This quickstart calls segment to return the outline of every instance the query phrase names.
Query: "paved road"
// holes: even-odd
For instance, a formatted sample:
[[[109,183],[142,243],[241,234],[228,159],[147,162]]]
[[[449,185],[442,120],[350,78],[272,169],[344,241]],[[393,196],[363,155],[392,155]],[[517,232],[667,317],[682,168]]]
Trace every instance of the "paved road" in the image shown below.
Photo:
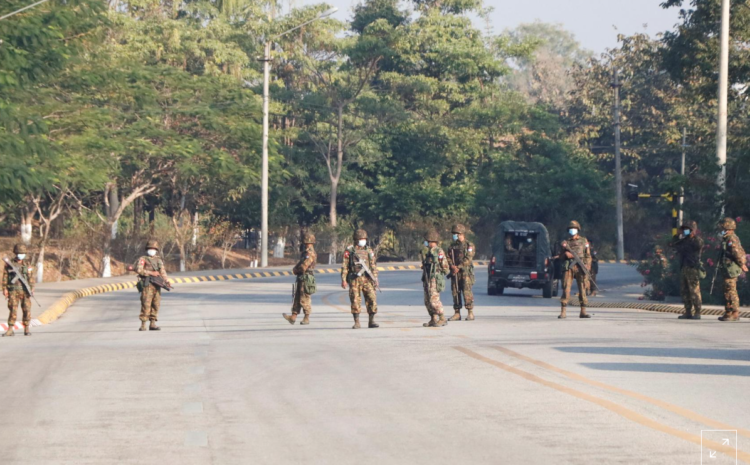
[[[735,464],[733,448],[739,443],[739,463],[750,463],[750,322],[726,325],[714,320],[678,322],[675,315],[623,310],[596,310],[593,320],[557,320],[558,304],[527,290],[500,297],[484,295],[485,272],[478,271],[477,321],[452,323],[444,328],[421,328],[426,319],[417,272],[383,273],[379,329],[352,331],[346,296],[334,275],[320,275],[311,326],[290,326],[279,315],[290,307],[290,278],[185,285],[164,298],[159,333],[138,331],[138,295],[132,290],[79,300],[59,321],[36,330],[35,335],[0,340],[6,370],[1,386],[7,402],[0,412],[0,435],[4,441],[0,464],[285,464],[701,464]],[[640,280],[630,267],[605,264],[601,277],[602,287],[611,291]],[[738,433],[705,432],[701,449],[701,430],[739,430]]]

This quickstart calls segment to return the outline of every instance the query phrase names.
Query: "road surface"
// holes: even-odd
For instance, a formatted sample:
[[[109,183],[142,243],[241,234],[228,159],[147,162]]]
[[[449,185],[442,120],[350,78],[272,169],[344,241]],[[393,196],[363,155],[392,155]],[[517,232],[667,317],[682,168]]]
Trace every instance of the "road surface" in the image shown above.
[[[559,302],[541,298],[540,291],[511,291],[500,297],[486,296],[486,271],[477,270],[476,322],[453,322],[444,328],[422,328],[428,317],[422,303],[419,271],[381,273],[383,293],[379,295],[379,329],[352,330],[347,297],[335,275],[319,275],[311,326],[290,325],[280,317],[291,303],[291,277],[184,285],[164,296],[160,317],[161,332],[138,332],[139,295],[133,289],[79,300],[59,321],[37,329],[33,336],[0,339],[5,366],[2,384],[6,402],[0,414],[0,434],[4,441],[0,464],[393,464],[734,464],[736,446],[739,463],[750,463],[750,321],[727,325],[708,318],[698,322],[677,320],[675,315],[632,310],[592,309],[595,318],[558,320]],[[600,284],[606,294],[640,279],[631,267],[602,264]],[[447,316],[452,314],[450,292],[442,294]]]

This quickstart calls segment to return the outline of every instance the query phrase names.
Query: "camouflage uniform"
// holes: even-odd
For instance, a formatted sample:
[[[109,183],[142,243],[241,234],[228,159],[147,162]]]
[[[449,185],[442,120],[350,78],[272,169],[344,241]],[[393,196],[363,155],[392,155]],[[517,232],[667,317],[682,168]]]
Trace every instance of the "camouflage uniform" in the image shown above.
[[[454,321],[461,321],[460,310],[464,304],[468,313],[466,320],[474,320],[473,310],[474,306],[474,299],[472,287],[475,282],[473,259],[475,252],[475,247],[473,243],[459,238],[451,244],[447,257],[449,268],[451,270],[454,266],[458,268],[458,273],[453,273],[451,277],[451,290],[453,298],[453,307],[456,314],[449,320]],[[458,224],[453,227],[453,234],[465,234],[465,226]]]
[[[14,334],[13,330],[17,317],[17,309],[20,304],[22,311],[22,320],[26,335],[30,335],[31,307],[31,294],[25,290],[20,280],[13,282],[15,277],[15,273],[9,265],[3,263],[2,286],[4,292],[7,292],[9,314],[8,323],[8,329],[5,335],[10,336]],[[33,293],[34,284],[31,277],[29,268],[25,261],[15,258],[13,261],[16,268],[18,268],[22,276],[29,284],[32,288],[31,291]],[[17,255],[26,253],[25,245],[19,244],[14,247],[14,253]]]
[[[688,236],[675,236],[670,246],[674,248],[680,258],[681,267],[680,284],[680,292],[685,308],[685,314],[678,317],[681,319],[701,319],[702,299],[700,288],[700,284],[702,269],[702,265],[701,258],[704,241],[696,235],[698,230],[696,222],[687,222],[682,227],[683,230],[688,229],[693,233]]]
[[[351,306],[351,312],[355,322],[354,329],[359,329],[359,316],[361,312],[361,300],[363,295],[366,305],[370,328],[380,327],[374,321],[374,317],[377,313],[377,298],[376,291],[378,275],[375,252],[366,244],[363,248],[356,243],[347,247],[344,252],[341,270],[341,281],[349,286],[349,295]],[[355,241],[367,240],[367,233],[363,230],[356,230],[354,237]],[[370,278],[359,263],[360,261],[366,264],[375,279]]]
[[[300,325],[308,325],[310,316],[312,309],[312,303],[311,294],[306,291],[305,286],[305,279],[309,279],[314,276],[314,270],[317,259],[317,255],[314,248],[315,236],[307,232],[303,239],[303,244],[304,248],[299,261],[292,271],[296,276],[296,280],[293,304],[291,310],[291,315],[282,314],[285,319],[291,324],[295,323],[298,314],[302,311],[304,312],[304,318]]]
[[[596,288],[594,287],[597,283],[597,278],[599,271],[599,260],[597,256],[597,252],[590,246],[589,248],[591,251],[591,267],[590,272],[591,278],[587,284],[588,290],[588,295],[596,295]]]
[[[722,252],[720,261],[718,265],[721,269],[724,280],[725,314],[718,320],[725,321],[737,321],[740,319],[739,314],[740,300],[737,292],[737,281],[739,276],[743,271],[747,272],[746,254],[742,246],[738,237],[734,232],[736,229],[736,224],[734,220],[730,218],[726,218],[721,222],[720,226],[725,232],[722,245]]]
[[[159,330],[156,324],[161,301],[161,288],[149,282],[150,272],[158,272],[161,277],[165,282],[168,280],[163,260],[159,255],[151,256],[146,255],[139,258],[137,264],[136,272],[140,279],[141,299],[141,305],[140,320],[142,323],[141,330],[145,330],[146,321],[150,321],[150,330]],[[148,241],[146,249],[152,249],[159,250],[157,241]]]
[[[442,249],[436,245],[430,248],[425,257],[422,263],[423,274],[422,278],[423,284],[425,306],[430,316],[430,321],[422,326],[443,326],[447,323],[444,316],[442,303],[440,297],[440,291],[444,284],[444,278],[449,270],[448,261]],[[437,232],[431,232],[426,235],[425,239],[432,243],[438,243],[438,236]]]
[[[580,235],[580,226],[575,220],[569,224],[569,228],[574,228],[578,230],[579,234],[561,242],[563,265],[561,308],[561,313],[558,318],[566,318],[566,312],[572,286],[573,280],[577,282],[579,293],[579,298],[581,307],[580,318],[591,318],[586,312],[586,307],[588,303],[587,296],[587,277],[585,273],[581,268],[573,259],[569,259],[564,256],[565,250],[573,250],[589,270],[591,266],[591,261],[590,246],[586,238]]]

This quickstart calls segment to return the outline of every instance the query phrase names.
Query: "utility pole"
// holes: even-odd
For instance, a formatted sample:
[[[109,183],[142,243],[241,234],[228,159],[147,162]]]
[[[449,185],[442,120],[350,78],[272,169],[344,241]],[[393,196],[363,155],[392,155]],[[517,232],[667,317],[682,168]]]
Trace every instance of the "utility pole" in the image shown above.
[[[261,267],[268,267],[268,174],[268,162],[269,114],[269,105],[270,59],[271,41],[266,41],[264,49],[263,70],[264,75],[263,86],[262,113],[263,111],[262,146],[262,162],[261,185],[261,263]]]
[[[686,168],[686,128],[683,128],[682,145],[681,167],[680,172],[684,179]],[[678,221],[680,227],[683,223],[684,219],[683,204],[684,206],[684,187],[681,187],[681,190],[679,200],[679,216]]]
[[[721,29],[720,42],[721,44],[719,74],[717,135],[717,162],[720,168],[720,172],[717,181],[718,193],[722,200],[722,217],[724,208],[723,203],[723,198],[725,190],[726,176],[727,126],[728,72],[729,48],[730,10],[730,0],[722,0]]]
[[[621,85],[619,81],[618,71],[615,67],[613,70],[613,79],[612,86],[614,90],[614,102],[613,115],[615,131],[615,177],[616,199],[617,233],[617,248],[616,253],[618,262],[624,260],[624,240],[623,217],[622,175],[620,147],[621,129],[620,106],[620,97],[619,90]]]

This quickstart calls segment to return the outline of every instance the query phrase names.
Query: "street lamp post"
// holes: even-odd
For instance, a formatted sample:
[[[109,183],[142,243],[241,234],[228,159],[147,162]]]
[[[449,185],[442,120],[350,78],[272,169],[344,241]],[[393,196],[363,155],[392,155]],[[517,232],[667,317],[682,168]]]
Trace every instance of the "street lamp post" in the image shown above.
[[[263,72],[264,76],[263,87],[263,121],[262,144],[261,203],[261,267],[268,267],[268,150],[269,128],[269,103],[270,97],[269,93],[271,48],[271,44],[273,40],[298,29],[317,20],[325,18],[339,10],[335,7],[323,12],[314,18],[286,31],[271,37],[265,43],[263,60],[264,66]]]
[[[720,168],[720,171],[717,182],[719,195],[722,197],[722,217],[723,215],[723,196],[725,192],[726,174],[727,128],[728,72],[729,52],[730,0],[722,0],[720,44],[719,85],[718,94],[717,143],[717,162]]]

